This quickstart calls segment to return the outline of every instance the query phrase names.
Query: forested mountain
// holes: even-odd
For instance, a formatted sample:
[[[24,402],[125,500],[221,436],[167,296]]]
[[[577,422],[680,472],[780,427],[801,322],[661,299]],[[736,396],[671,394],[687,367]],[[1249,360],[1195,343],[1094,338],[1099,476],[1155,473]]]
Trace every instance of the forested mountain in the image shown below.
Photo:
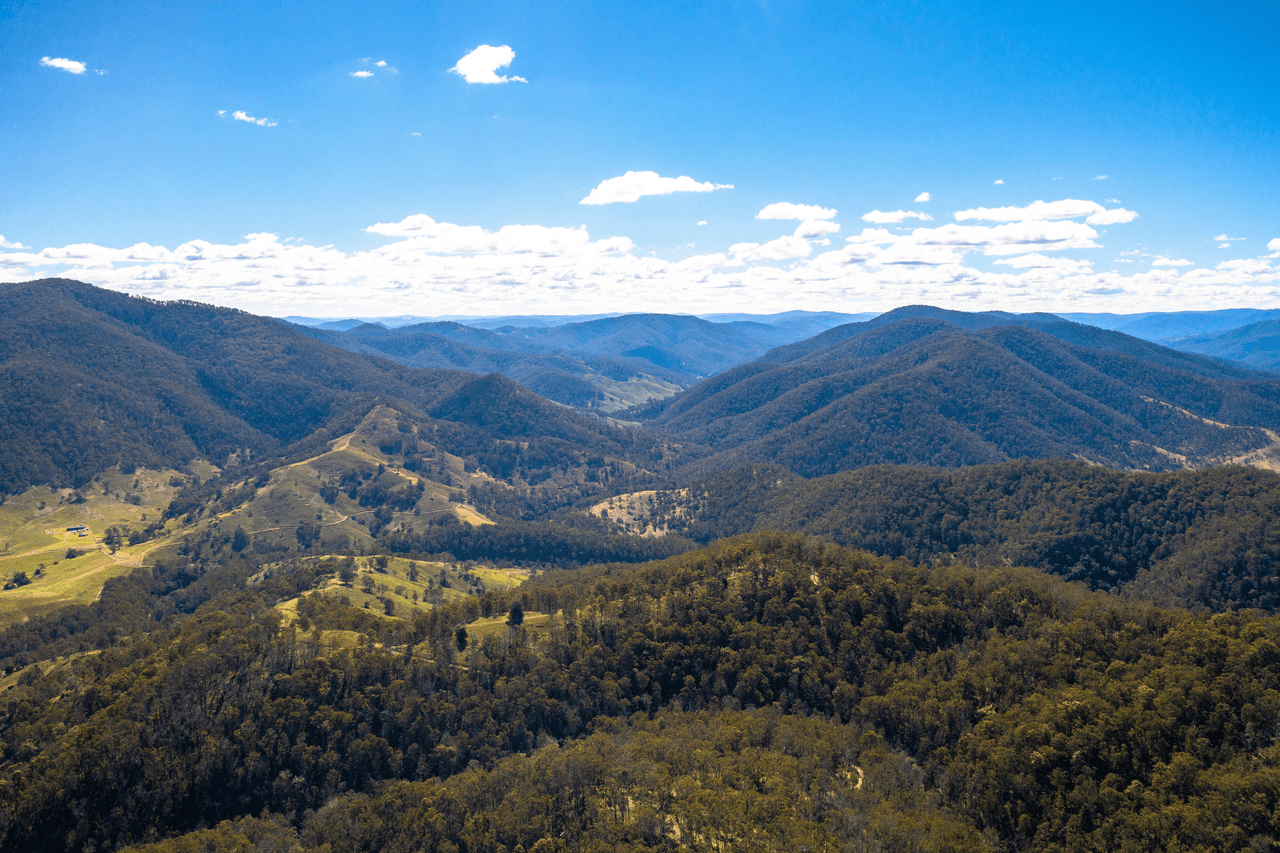
[[[965,314],[911,306],[867,322],[838,327],[806,341],[773,350],[761,359],[718,375],[678,395],[632,411],[651,428],[678,441],[706,445],[717,453],[702,464],[704,470],[749,460],[776,463],[809,477],[879,463],[953,466],[996,462],[1019,457],[1078,457],[1108,466],[1161,470],[1250,458],[1271,448],[1280,425],[1280,383],[1269,376],[1046,315]]]
[[[1237,308],[1208,311],[1150,312],[1124,315],[1099,313],[1059,313],[1063,319],[1116,331],[1146,340],[1171,345],[1179,338],[1224,332],[1258,322],[1280,319],[1280,309]]]
[[[419,367],[502,373],[547,398],[576,407],[614,411],[669,396],[708,376],[763,355],[772,347],[793,342],[830,327],[847,315],[794,313],[798,316],[780,315],[774,323],[741,318],[719,323],[684,315],[632,314],[544,326],[514,325],[481,329],[453,322],[436,322],[392,327],[371,323],[359,324],[349,321],[303,329],[305,333],[344,349],[383,356],[403,364]]]
[[[645,359],[573,352],[538,342],[515,332],[504,333],[471,328],[455,323],[434,323],[392,328],[366,323],[342,331],[299,327],[306,334],[344,349],[380,356],[412,367],[461,370],[477,373],[502,373],[548,399],[570,406],[612,411],[669,395],[693,383],[697,377],[683,370],[671,370]]]
[[[766,351],[790,334],[748,318],[717,324],[652,314],[497,333],[447,323],[399,331],[366,324],[321,332],[211,306],[136,299],[71,281],[0,285],[0,554],[8,628],[0,631],[0,851],[364,853],[536,853],[649,850],[1266,851],[1280,838],[1280,474],[1236,465],[1156,473],[1115,468],[1180,468],[1236,459],[1275,465],[1280,379],[1046,315],[966,314],[915,306]],[[657,432],[571,411],[498,374],[527,368],[527,381],[593,400],[611,369],[641,364],[655,383],[759,356],[642,411]],[[490,375],[404,366],[379,356],[467,361]]]
[[[151,841],[143,850],[542,851],[785,849],[1264,851],[1279,832],[1280,653],[1275,618],[1255,613],[1206,618],[1090,593],[1026,569],[916,568],[798,537],[764,535],[727,542],[661,563],[548,574],[518,590],[449,603],[410,620],[394,620],[309,596],[296,609],[307,621],[283,624],[274,604],[315,582],[288,567],[126,642],[22,673],[0,711],[3,749],[0,850],[108,849]],[[475,643],[457,629],[519,604],[524,612],[561,613],[551,630],[537,634],[516,623]]]
[[[1198,606],[1217,611],[1245,607],[1280,610],[1280,473],[1235,466],[1162,473],[1121,472],[1072,460],[1024,461],[951,469],[876,465],[807,481],[773,465],[746,466],[678,491],[617,497],[602,506],[617,528],[675,534],[704,543],[728,535],[767,530],[783,530],[810,535],[891,558],[981,566],[1028,565],[1101,589],[1172,606]]]
[[[65,280],[0,285],[0,427],[7,437],[0,449],[0,492],[17,492],[34,483],[78,486],[110,466],[178,467],[200,456],[220,465],[277,453],[306,438],[314,447],[351,430],[379,402],[398,406],[436,424],[446,451],[462,457],[492,450],[496,442],[561,441],[590,456],[628,452],[648,460],[661,443],[555,405],[505,379],[451,371],[415,369],[329,346],[282,322],[237,311],[189,303],[160,303]]]
[[[1254,369],[1280,373],[1280,320],[1270,319],[1219,332],[1199,334],[1173,339],[1167,342],[1169,346],[1185,351],[1232,361]]]

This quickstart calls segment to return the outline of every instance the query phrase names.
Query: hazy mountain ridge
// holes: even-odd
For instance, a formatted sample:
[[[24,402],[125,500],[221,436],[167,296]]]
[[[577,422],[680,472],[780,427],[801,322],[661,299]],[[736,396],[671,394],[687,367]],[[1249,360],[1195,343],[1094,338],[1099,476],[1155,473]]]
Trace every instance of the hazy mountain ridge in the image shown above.
[[[1280,373],[1280,320],[1266,320],[1227,330],[1172,339],[1167,342],[1169,346],[1203,355],[1232,361],[1254,369]]]

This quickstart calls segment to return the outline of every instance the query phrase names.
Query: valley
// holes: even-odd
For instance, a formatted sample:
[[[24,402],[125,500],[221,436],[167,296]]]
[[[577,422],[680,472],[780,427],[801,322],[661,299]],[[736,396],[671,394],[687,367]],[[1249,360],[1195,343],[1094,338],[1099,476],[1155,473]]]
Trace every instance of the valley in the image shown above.
[[[0,420],[8,437],[0,461],[0,850],[9,851],[529,851],[801,849],[820,850],[1265,850],[1280,833],[1280,475],[1280,378],[1054,315],[953,312],[915,305],[874,317],[689,318],[654,314],[484,328],[438,322],[311,329],[227,309],[135,299],[72,281],[0,285]]]

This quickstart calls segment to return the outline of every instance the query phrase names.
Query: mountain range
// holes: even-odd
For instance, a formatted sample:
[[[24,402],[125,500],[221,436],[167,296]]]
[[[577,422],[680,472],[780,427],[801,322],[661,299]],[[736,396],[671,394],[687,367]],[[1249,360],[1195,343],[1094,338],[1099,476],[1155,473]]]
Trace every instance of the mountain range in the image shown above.
[[[720,850],[1270,850],[1280,833],[1280,535],[1280,377],[1048,314],[969,313],[914,306],[808,333],[812,318],[621,316],[545,325],[345,324],[322,330],[194,303],[161,303],[59,279],[0,286],[0,769],[0,851],[368,853],[426,850],[472,853]],[[512,378],[513,373],[574,403],[554,402]]]
[[[777,463],[807,477],[871,464],[971,465],[1024,457],[1074,457],[1113,467],[1159,470],[1272,457],[1280,424],[1280,383],[1267,375],[1047,315],[969,314],[909,306],[862,323],[841,326],[804,341],[782,347],[676,395],[633,410],[630,415],[675,441],[708,446],[714,455],[697,463],[703,469],[754,460]]]

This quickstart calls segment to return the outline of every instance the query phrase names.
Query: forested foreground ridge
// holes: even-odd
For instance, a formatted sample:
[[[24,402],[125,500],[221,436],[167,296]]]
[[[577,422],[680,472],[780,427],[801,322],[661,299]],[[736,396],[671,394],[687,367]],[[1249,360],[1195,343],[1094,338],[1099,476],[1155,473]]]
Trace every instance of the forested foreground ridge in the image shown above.
[[[843,545],[919,562],[958,562],[973,566],[1028,565],[1105,590],[1166,604],[1224,610],[1251,606],[1275,612],[1280,602],[1280,473],[1237,466],[1157,473],[1117,471],[1069,460],[1021,460],[995,465],[950,469],[879,465],[806,481],[777,466],[747,465],[680,490],[616,497],[598,506],[619,530],[662,532],[705,543],[726,535],[773,529],[816,535]]]
[[[1032,570],[913,566],[793,535],[756,534],[656,563],[549,572],[518,589],[445,604],[410,620],[389,620],[331,599],[306,596],[287,625],[274,605],[310,585],[286,567],[106,649],[24,671],[4,695],[0,827],[5,850],[105,850],[138,843],[150,850],[500,851],[688,849],[939,850],[1266,850],[1280,831],[1280,652],[1276,618],[1252,611],[1203,617],[1091,592]],[[511,625],[473,641],[460,631],[484,614],[511,612]],[[530,632],[513,613],[560,613],[547,631]]]

